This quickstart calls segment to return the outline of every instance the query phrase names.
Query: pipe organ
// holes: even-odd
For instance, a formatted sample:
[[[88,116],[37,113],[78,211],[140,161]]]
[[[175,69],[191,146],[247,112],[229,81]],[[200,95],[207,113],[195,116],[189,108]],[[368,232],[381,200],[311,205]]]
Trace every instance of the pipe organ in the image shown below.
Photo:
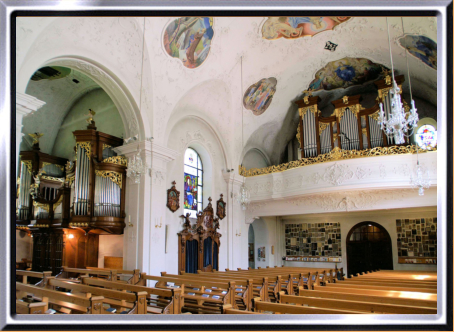
[[[299,122],[297,130],[297,138],[300,144],[302,158],[308,158],[315,157],[321,154],[326,154],[337,148],[344,150],[361,150],[394,145],[394,137],[389,137],[382,131],[378,122],[378,117],[380,108],[378,103],[382,103],[385,113],[388,114],[391,106],[390,101],[389,91],[391,87],[391,79],[389,75],[382,79],[374,83],[378,89],[378,97],[376,103],[373,107],[366,109],[360,105],[361,95],[344,97],[331,102],[335,108],[333,113],[328,117],[323,117],[319,109],[320,97],[316,96],[307,96],[296,102],[299,110]],[[403,76],[396,76],[396,81],[402,92]],[[409,144],[408,138],[405,144]],[[405,107],[408,107],[405,102],[404,103]]]
[[[39,142],[34,143],[32,151],[24,151],[20,153],[19,178],[17,182],[16,228],[25,231],[33,236],[33,250],[32,269],[36,271],[51,270],[54,274],[59,272],[62,265],[80,268],[98,265],[98,234],[123,234],[125,214],[125,188],[127,163],[126,158],[115,153],[114,148],[123,144],[123,139],[97,131],[93,121],[86,129],[73,132],[75,140],[75,160],[71,161],[39,152]]]

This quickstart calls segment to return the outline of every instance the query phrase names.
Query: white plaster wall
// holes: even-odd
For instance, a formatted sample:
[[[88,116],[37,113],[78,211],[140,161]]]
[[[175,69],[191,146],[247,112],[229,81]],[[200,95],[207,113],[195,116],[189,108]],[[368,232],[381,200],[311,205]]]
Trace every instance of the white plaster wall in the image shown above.
[[[280,224],[278,222],[276,217],[265,217],[267,218],[256,219],[252,224],[254,230],[255,242],[255,267],[267,268],[266,266],[274,267],[276,265],[281,265],[279,261],[280,261],[276,251],[278,242],[277,229],[280,228]],[[258,247],[265,247],[265,260],[262,258],[258,259]],[[274,246],[274,254],[272,254],[272,246]]]
[[[407,270],[436,271],[438,266],[430,264],[398,264],[397,247],[397,242],[396,219],[432,218],[437,217],[437,209],[434,205],[433,207],[409,209],[399,209],[357,212],[348,212],[324,214],[314,214],[302,216],[284,217],[280,226],[283,231],[285,224],[304,223],[340,222],[341,229],[342,262],[337,264],[337,268],[344,267],[344,272],[348,273],[347,268],[347,257],[346,238],[349,231],[357,224],[364,221],[370,221],[375,222],[384,227],[391,237],[392,244],[393,266],[394,270]],[[315,267],[326,268],[334,268],[337,263],[307,262],[303,262],[285,261],[285,266]],[[283,242],[280,249],[285,253],[285,245]]]
[[[117,109],[113,102],[103,89],[97,89],[86,94],[82,97],[72,106],[59,129],[52,151],[52,155],[66,158],[72,160],[74,155],[73,148],[75,144],[72,132],[76,130],[85,130],[87,126],[86,118],[87,120],[88,108],[96,112],[94,119],[98,131],[118,137],[124,137],[124,129],[122,121]]]
[[[124,235],[99,235],[99,240],[98,263],[98,267],[103,268],[104,266],[104,257],[107,256],[119,257],[123,257],[123,245]]]
[[[264,155],[259,150],[255,149],[251,149],[244,156],[242,165],[247,169],[256,168],[263,168],[269,166],[269,164],[266,159]]]
[[[26,234],[25,232],[18,230],[16,230],[16,261],[20,261],[23,259],[21,258],[26,258],[30,260],[32,259],[32,255],[33,239]],[[21,235],[22,232],[22,237]]]
[[[227,185],[222,175],[222,169],[225,168],[226,161],[223,152],[223,148],[219,142],[219,137],[215,135],[212,127],[194,117],[189,117],[175,124],[170,133],[169,138],[168,147],[179,152],[178,157],[167,164],[167,172],[165,182],[166,188],[170,188],[172,181],[176,181],[176,187],[180,192],[180,209],[173,213],[163,204],[164,223],[168,225],[167,252],[164,256],[156,253],[156,260],[165,259],[165,271],[173,274],[178,273],[178,238],[177,233],[182,230],[182,220],[184,196],[184,152],[187,147],[192,147],[198,152],[202,160],[204,167],[204,181],[203,190],[204,198],[203,207],[205,208],[208,203],[208,197],[212,197],[212,204],[215,211],[216,202],[222,193],[227,204],[227,217],[220,221],[221,245],[219,249],[219,266],[220,270],[224,270],[227,266],[227,258],[229,230],[228,225],[231,221],[230,205],[231,201],[230,196],[227,192]],[[241,238],[247,240],[247,232],[244,232],[245,236]]]

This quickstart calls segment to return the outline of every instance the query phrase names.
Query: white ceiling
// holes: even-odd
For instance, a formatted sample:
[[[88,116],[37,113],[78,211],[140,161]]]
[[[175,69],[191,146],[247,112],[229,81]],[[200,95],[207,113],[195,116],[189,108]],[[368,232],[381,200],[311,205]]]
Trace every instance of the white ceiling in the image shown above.
[[[166,26],[176,18],[151,17],[146,20],[145,42],[147,51],[145,55],[144,73],[144,108],[153,114],[153,135],[155,139],[164,141],[166,126],[174,115],[194,108],[217,127],[234,160],[251,148],[258,148],[268,156],[272,163],[278,163],[286,144],[296,133],[296,108],[293,102],[301,98],[303,90],[307,89],[316,72],[329,62],[346,57],[366,58],[391,68],[385,17],[355,17],[329,31],[325,31],[312,37],[270,40],[262,38],[261,28],[267,17],[215,17],[213,26],[214,34],[209,55],[200,67],[193,69],[185,68],[179,59],[171,58],[163,48],[162,37]],[[47,48],[58,47],[89,49],[104,57],[106,63],[117,63],[119,74],[132,89],[131,94],[139,101],[140,70],[143,18],[79,18],[50,18],[46,28],[40,20],[39,35],[33,35],[33,18],[21,18],[18,22],[19,30],[33,37],[35,41],[18,41],[18,48],[25,51],[27,43],[39,43],[45,40]],[[80,84],[74,84],[70,78],[51,81],[30,82],[26,92],[46,102],[46,106],[36,114],[24,121],[24,133],[39,131],[47,134],[42,140],[43,152],[50,152],[59,127],[73,102],[81,95],[97,87],[95,83],[86,77],[80,76]],[[275,77],[277,81],[276,91],[270,106],[263,114],[257,116],[243,108],[244,122],[243,127],[244,143],[241,149],[241,114],[243,93],[253,84],[267,77]],[[436,105],[437,91],[437,71],[409,54],[413,95],[431,105]],[[403,87],[408,92],[405,51],[396,41],[402,34],[401,21],[398,17],[389,19],[395,71],[399,74],[405,74],[407,81]],[[420,34],[437,41],[436,19],[412,17],[404,19],[405,33]],[[368,91],[373,93],[373,88],[366,86],[320,93],[323,105],[328,105],[335,99]],[[335,51],[331,52],[323,48],[328,40],[339,45]],[[18,52],[18,58],[26,59],[32,55]],[[241,76],[240,63],[243,56],[243,72]],[[39,45],[34,47],[36,51],[40,51]]]

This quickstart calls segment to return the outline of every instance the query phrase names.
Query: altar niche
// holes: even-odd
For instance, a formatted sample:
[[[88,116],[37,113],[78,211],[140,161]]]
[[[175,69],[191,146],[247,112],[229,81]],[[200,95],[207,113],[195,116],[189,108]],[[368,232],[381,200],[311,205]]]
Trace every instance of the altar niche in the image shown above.
[[[179,217],[184,218],[183,230],[178,235],[179,250],[178,271],[180,275],[182,272],[189,273],[197,273],[197,270],[208,272],[219,269],[219,256],[220,238],[222,235],[217,232],[220,226],[218,218],[214,218],[214,212],[211,203],[212,199],[208,198],[209,204],[205,209],[197,214],[197,222],[192,225],[189,219],[190,214],[182,215]]]

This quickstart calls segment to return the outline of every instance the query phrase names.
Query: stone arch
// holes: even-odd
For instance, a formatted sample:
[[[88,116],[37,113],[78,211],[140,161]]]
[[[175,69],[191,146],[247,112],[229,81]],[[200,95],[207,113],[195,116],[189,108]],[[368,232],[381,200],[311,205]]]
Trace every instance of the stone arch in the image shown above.
[[[140,141],[151,135],[150,128],[144,124],[149,122],[142,118],[147,116],[143,113],[141,115],[139,108],[131,94],[118,78],[113,74],[94,61],[77,57],[67,56],[63,57],[58,57],[50,59],[38,66],[38,68],[45,66],[64,66],[81,72],[89,77],[95,82],[107,93],[114,103],[118,110],[125,126],[125,137],[129,137],[138,135]]]
[[[247,169],[254,168],[259,168],[266,167],[271,165],[271,162],[269,158],[261,149],[257,148],[251,148],[242,156],[242,160],[241,164]]]

